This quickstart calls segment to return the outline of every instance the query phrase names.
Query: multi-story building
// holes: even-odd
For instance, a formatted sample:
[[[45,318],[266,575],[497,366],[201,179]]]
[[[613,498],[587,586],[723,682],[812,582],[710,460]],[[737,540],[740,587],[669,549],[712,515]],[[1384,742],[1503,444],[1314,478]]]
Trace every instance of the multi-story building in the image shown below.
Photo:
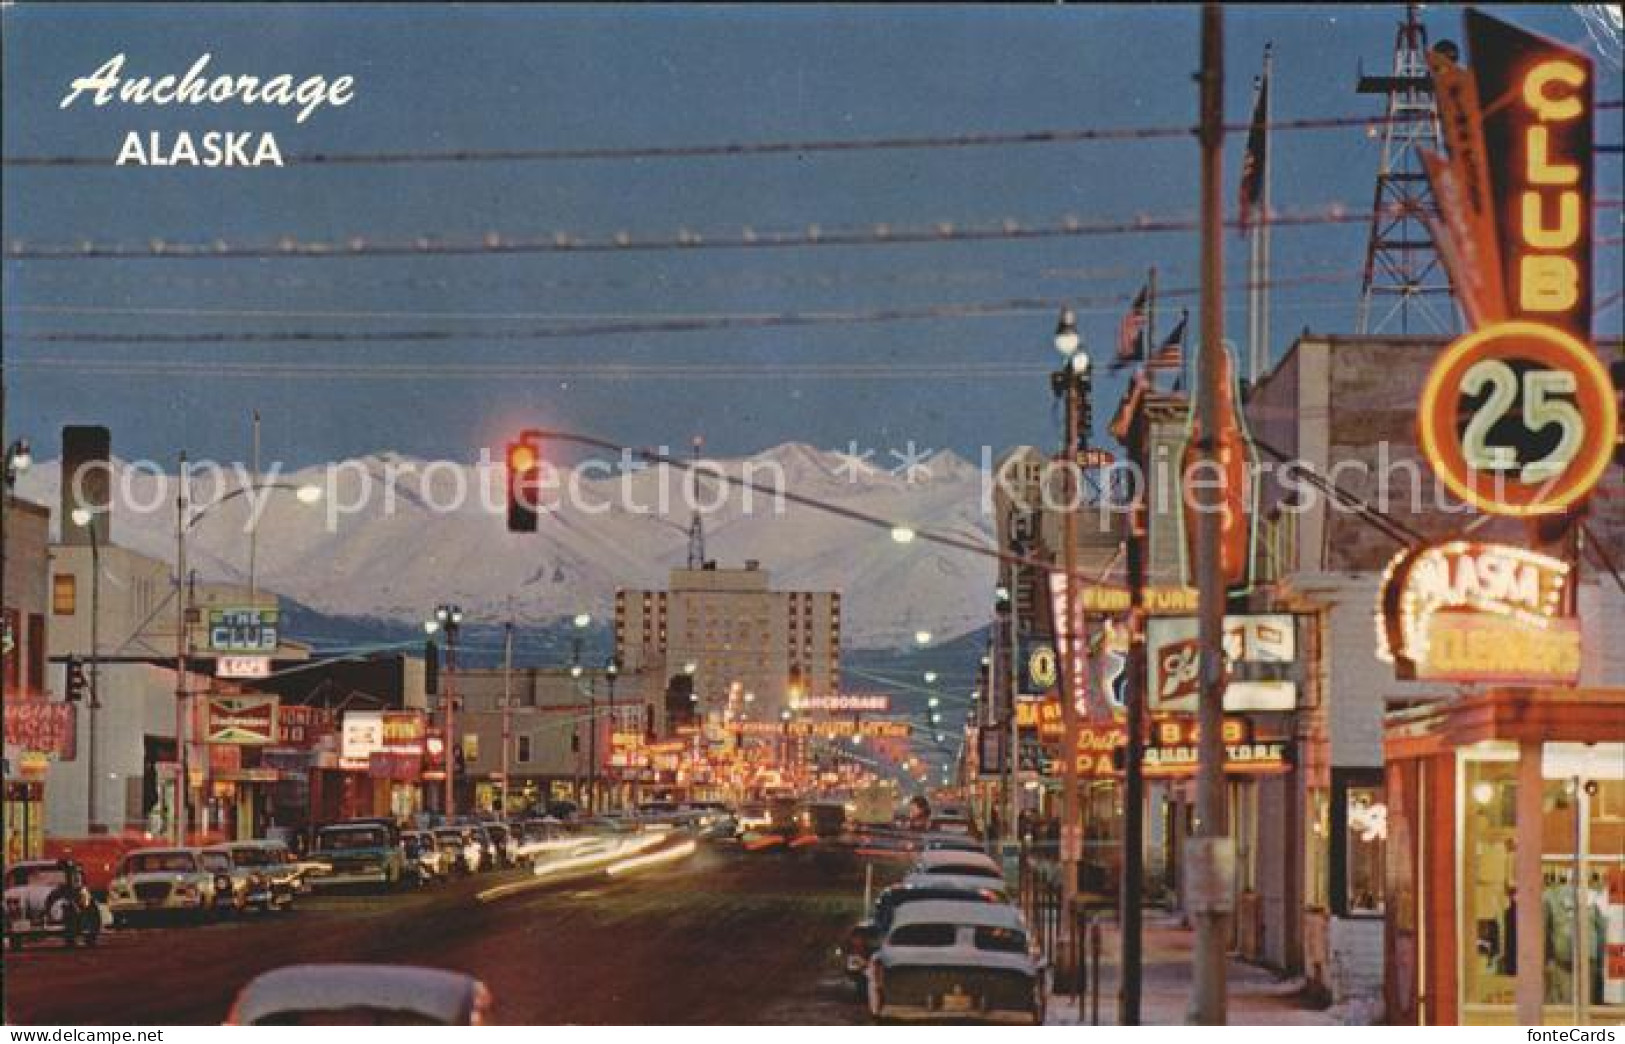
[[[616,597],[616,654],[623,672],[640,678],[638,702],[665,709],[669,690],[692,691],[694,706],[702,716],[771,721],[801,699],[838,695],[840,688],[841,607],[838,592],[772,591],[768,573],[753,559],[739,569],[673,569],[666,591],[620,590]]]
[[[3,628],[0,632],[0,665],[5,711],[5,787],[4,810],[5,854],[7,861],[39,855],[43,850],[45,777],[50,760],[76,756],[72,746],[72,708],[60,702],[60,689],[53,695],[47,670],[49,630],[48,508],[15,498],[7,488],[0,493],[4,515],[3,572]]]

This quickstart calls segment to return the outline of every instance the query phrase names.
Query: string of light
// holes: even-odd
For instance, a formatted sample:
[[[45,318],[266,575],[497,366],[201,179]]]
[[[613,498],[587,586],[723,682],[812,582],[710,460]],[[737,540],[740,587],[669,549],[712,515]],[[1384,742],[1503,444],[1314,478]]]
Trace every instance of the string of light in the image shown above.
[[[1194,138],[1198,130],[1193,124],[1112,128],[1072,128],[948,135],[899,136],[862,139],[828,139],[653,145],[533,148],[464,149],[428,151],[316,152],[290,154],[283,159],[288,165],[362,166],[525,162],[634,161],[822,154],[1175,140]],[[1388,124],[1410,124],[1414,117],[1375,115],[1310,117],[1269,121],[1264,128],[1273,131],[1312,131],[1357,128],[1376,129]],[[0,156],[0,165],[21,168],[68,167],[118,169],[107,156],[60,155]],[[1246,133],[1253,129],[1250,121],[1225,124],[1228,133]],[[1621,103],[1603,101],[1596,106],[1599,111],[1618,109]]]

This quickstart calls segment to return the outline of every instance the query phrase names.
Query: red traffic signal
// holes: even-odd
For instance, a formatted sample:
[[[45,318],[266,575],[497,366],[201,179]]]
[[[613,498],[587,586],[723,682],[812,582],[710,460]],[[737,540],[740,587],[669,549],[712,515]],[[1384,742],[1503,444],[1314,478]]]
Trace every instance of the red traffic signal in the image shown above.
[[[533,432],[524,432],[517,441],[508,444],[506,455],[507,491],[507,527],[510,532],[536,532],[538,528],[538,499],[540,494],[541,458],[539,436]]]

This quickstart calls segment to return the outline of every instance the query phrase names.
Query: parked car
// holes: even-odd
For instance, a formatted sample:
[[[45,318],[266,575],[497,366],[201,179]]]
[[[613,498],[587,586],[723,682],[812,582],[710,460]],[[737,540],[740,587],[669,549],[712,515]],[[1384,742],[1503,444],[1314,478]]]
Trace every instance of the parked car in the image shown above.
[[[389,890],[397,887],[406,876],[405,858],[396,833],[376,821],[346,821],[322,827],[316,834],[314,856],[331,867],[330,871],[313,879],[315,888],[328,888],[359,884],[380,885]]]
[[[924,837],[921,842],[921,850],[926,851],[953,851],[985,853],[983,844],[969,835],[957,834],[932,834]]]
[[[932,901],[951,901],[1004,904],[1009,900],[1003,887],[991,887],[992,882],[973,879],[915,876],[882,890],[876,898],[868,915],[851,929],[842,952],[845,968],[860,1001],[867,996],[867,973],[869,962],[889,931],[898,910],[912,903]]]
[[[299,859],[283,841],[271,838],[235,843],[235,847],[251,847],[264,852],[264,870],[271,879],[273,890],[288,895],[283,908],[291,907],[294,897],[311,892],[310,878],[318,872],[324,872],[327,868],[326,864]]]
[[[259,975],[240,990],[227,1017],[226,1024],[251,1026],[406,1025],[472,1026],[491,1022],[492,997],[483,982],[463,973],[414,966],[353,964],[307,964],[283,967]]]
[[[491,839],[495,858],[495,865],[504,868],[516,866],[519,860],[519,845],[512,830],[504,823],[487,823],[482,826]]]
[[[1005,880],[1002,867],[990,857],[982,853],[948,850],[929,850],[921,853],[911,872],[935,876],[944,875],[981,877],[1001,881]]]
[[[435,839],[443,857],[450,860],[449,867],[451,871],[460,875],[467,875],[476,871],[480,864],[482,856],[480,846],[462,827],[441,827],[434,831]]]
[[[938,814],[931,819],[930,830],[935,833],[974,837],[976,832],[973,822],[967,816],[950,811]]]
[[[869,965],[869,1011],[876,1020],[991,1022],[1043,1024],[1046,999],[1046,966],[1034,951],[1019,912],[1009,905],[950,901],[926,901],[903,906],[896,912],[891,929]]]
[[[226,871],[231,881],[230,905],[237,913],[253,907],[266,912],[292,903],[293,890],[285,886],[277,887],[273,880],[273,864],[271,852],[253,843],[227,843],[208,847],[203,850],[206,856],[219,855],[226,858]]]
[[[14,950],[21,950],[30,939],[58,937],[70,948],[82,941],[94,947],[102,928],[102,911],[89,890],[82,867],[71,859],[18,861],[6,868],[4,889],[5,931],[8,944]]]
[[[501,863],[496,840],[485,824],[476,823],[465,826],[465,831],[479,848],[479,859],[475,866],[476,870],[482,872],[496,869]]]
[[[968,875],[912,873],[905,876],[900,883],[912,885],[933,885],[971,890],[986,890],[998,895],[1001,901],[1010,902],[1009,887],[1005,881],[983,876]]]
[[[135,850],[125,855],[109,887],[109,905],[115,925],[123,926],[138,917],[177,912],[204,917],[216,912],[218,896],[230,894],[231,884],[229,873],[212,872],[207,866],[203,853],[194,848],[150,848]],[[218,856],[212,862],[219,865]]]
[[[419,883],[431,883],[449,878],[451,871],[451,856],[442,851],[432,833],[425,831],[408,831],[402,833],[402,844],[407,867]]]

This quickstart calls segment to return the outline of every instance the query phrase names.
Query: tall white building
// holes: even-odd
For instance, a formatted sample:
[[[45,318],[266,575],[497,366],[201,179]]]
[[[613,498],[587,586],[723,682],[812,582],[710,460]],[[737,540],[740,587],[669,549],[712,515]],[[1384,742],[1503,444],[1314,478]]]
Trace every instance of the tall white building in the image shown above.
[[[616,652],[625,674],[646,679],[645,701],[664,707],[664,695],[676,679],[692,677],[696,708],[701,714],[744,716],[754,720],[773,720],[792,703],[792,688],[807,698],[836,695],[840,688],[840,594],[835,592],[774,591],[769,586],[769,574],[753,559],[739,569],[719,569],[709,563],[703,569],[673,569],[667,591],[619,590],[616,597]]]

